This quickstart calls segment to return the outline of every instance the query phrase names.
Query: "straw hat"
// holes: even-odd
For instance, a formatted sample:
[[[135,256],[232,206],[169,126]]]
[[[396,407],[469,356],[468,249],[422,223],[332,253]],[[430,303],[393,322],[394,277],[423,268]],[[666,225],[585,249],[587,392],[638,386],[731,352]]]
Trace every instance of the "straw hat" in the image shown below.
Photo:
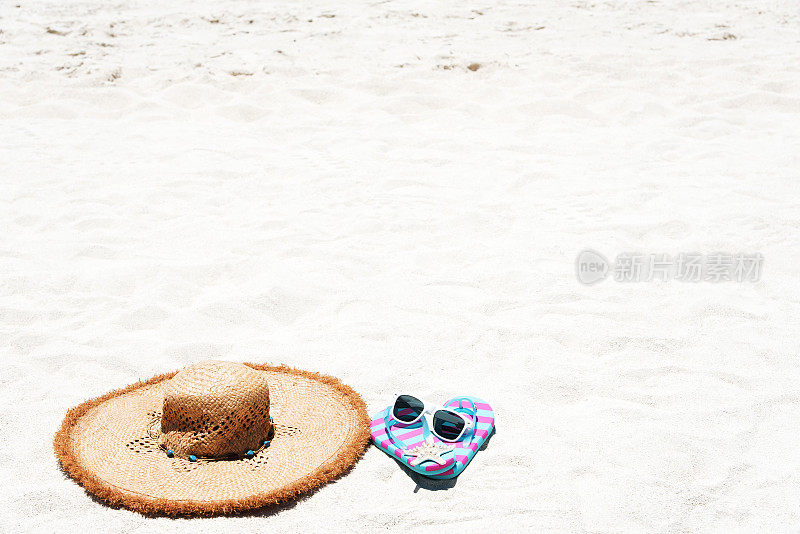
[[[54,440],[55,451],[67,473],[87,490],[112,506],[121,506],[146,514],[226,514],[289,501],[330,481],[348,470],[363,453],[369,438],[369,419],[362,399],[356,392],[333,377],[290,368],[206,360],[177,372],[157,376],[88,401],[69,411]]]

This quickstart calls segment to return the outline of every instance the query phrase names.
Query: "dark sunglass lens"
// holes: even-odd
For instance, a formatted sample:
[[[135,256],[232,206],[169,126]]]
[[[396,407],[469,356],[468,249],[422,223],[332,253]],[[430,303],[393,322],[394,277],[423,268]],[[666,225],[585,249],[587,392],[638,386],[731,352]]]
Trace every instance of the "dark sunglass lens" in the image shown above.
[[[397,399],[394,406],[393,413],[394,418],[402,422],[410,422],[420,417],[424,410],[424,404],[418,399],[409,395],[400,395]]]
[[[464,419],[450,412],[442,410],[437,410],[434,415],[433,424],[435,433],[440,437],[446,440],[453,440],[457,439],[465,427],[465,423]]]

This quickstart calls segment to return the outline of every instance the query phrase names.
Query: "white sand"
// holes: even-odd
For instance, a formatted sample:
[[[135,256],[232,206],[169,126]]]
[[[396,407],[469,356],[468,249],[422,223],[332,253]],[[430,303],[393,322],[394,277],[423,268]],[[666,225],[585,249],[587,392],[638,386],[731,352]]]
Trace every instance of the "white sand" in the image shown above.
[[[525,6],[515,2],[394,1],[378,2],[9,0],[0,3],[0,464],[0,532],[293,532],[318,530],[423,532],[540,531],[794,531],[800,528],[799,392],[800,234],[800,19],[795,1],[547,1]],[[108,390],[209,357],[241,361],[280,362],[337,375],[361,392],[373,414],[400,390],[438,401],[459,393],[479,395],[495,405],[501,421],[496,435],[456,483],[418,483],[374,447],[348,476],[278,515],[202,520],[151,519],[98,504],[61,473],[50,442],[67,409]],[[575,281],[573,258],[585,246],[605,252],[761,252],[766,259],[763,280],[755,284],[605,283],[588,288]]]

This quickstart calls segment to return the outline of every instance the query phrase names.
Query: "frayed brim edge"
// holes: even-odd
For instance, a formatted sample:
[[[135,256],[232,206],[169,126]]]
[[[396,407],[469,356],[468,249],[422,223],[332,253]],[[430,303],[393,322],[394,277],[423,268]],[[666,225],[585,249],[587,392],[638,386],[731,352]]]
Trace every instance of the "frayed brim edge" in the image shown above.
[[[158,499],[127,491],[106,482],[80,464],[75,453],[72,431],[82,416],[93,408],[110,399],[171,378],[178,372],[165,373],[111,392],[83,403],[69,410],[53,442],[55,452],[64,471],[87,491],[111,507],[123,507],[142,514],[155,516],[220,515],[235,514],[260,508],[290,502],[310,493],[327,483],[347,473],[363,454],[370,440],[370,422],[364,401],[359,394],[336,378],[318,373],[292,368],[284,365],[276,366],[244,363],[253,369],[277,372],[301,376],[326,384],[344,397],[354,408],[358,414],[357,431],[350,441],[337,451],[334,458],[306,477],[294,483],[269,492],[242,499],[219,501],[198,501]]]

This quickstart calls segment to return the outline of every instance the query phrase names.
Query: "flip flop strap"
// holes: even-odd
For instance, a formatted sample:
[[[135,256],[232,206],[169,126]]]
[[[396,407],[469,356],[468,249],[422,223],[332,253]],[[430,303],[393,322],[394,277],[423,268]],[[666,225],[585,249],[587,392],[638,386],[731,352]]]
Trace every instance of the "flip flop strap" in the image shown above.
[[[458,406],[455,408],[449,405],[447,407],[453,410],[459,410],[466,415],[468,415],[472,418],[472,422],[469,440],[465,443],[471,444],[475,436],[475,432],[477,428],[478,418],[477,414],[478,410],[476,403],[468,397],[456,397],[451,400],[451,405],[453,400],[458,401]],[[472,407],[466,408],[461,405],[466,402]],[[458,442],[464,442],[463,436]]]

